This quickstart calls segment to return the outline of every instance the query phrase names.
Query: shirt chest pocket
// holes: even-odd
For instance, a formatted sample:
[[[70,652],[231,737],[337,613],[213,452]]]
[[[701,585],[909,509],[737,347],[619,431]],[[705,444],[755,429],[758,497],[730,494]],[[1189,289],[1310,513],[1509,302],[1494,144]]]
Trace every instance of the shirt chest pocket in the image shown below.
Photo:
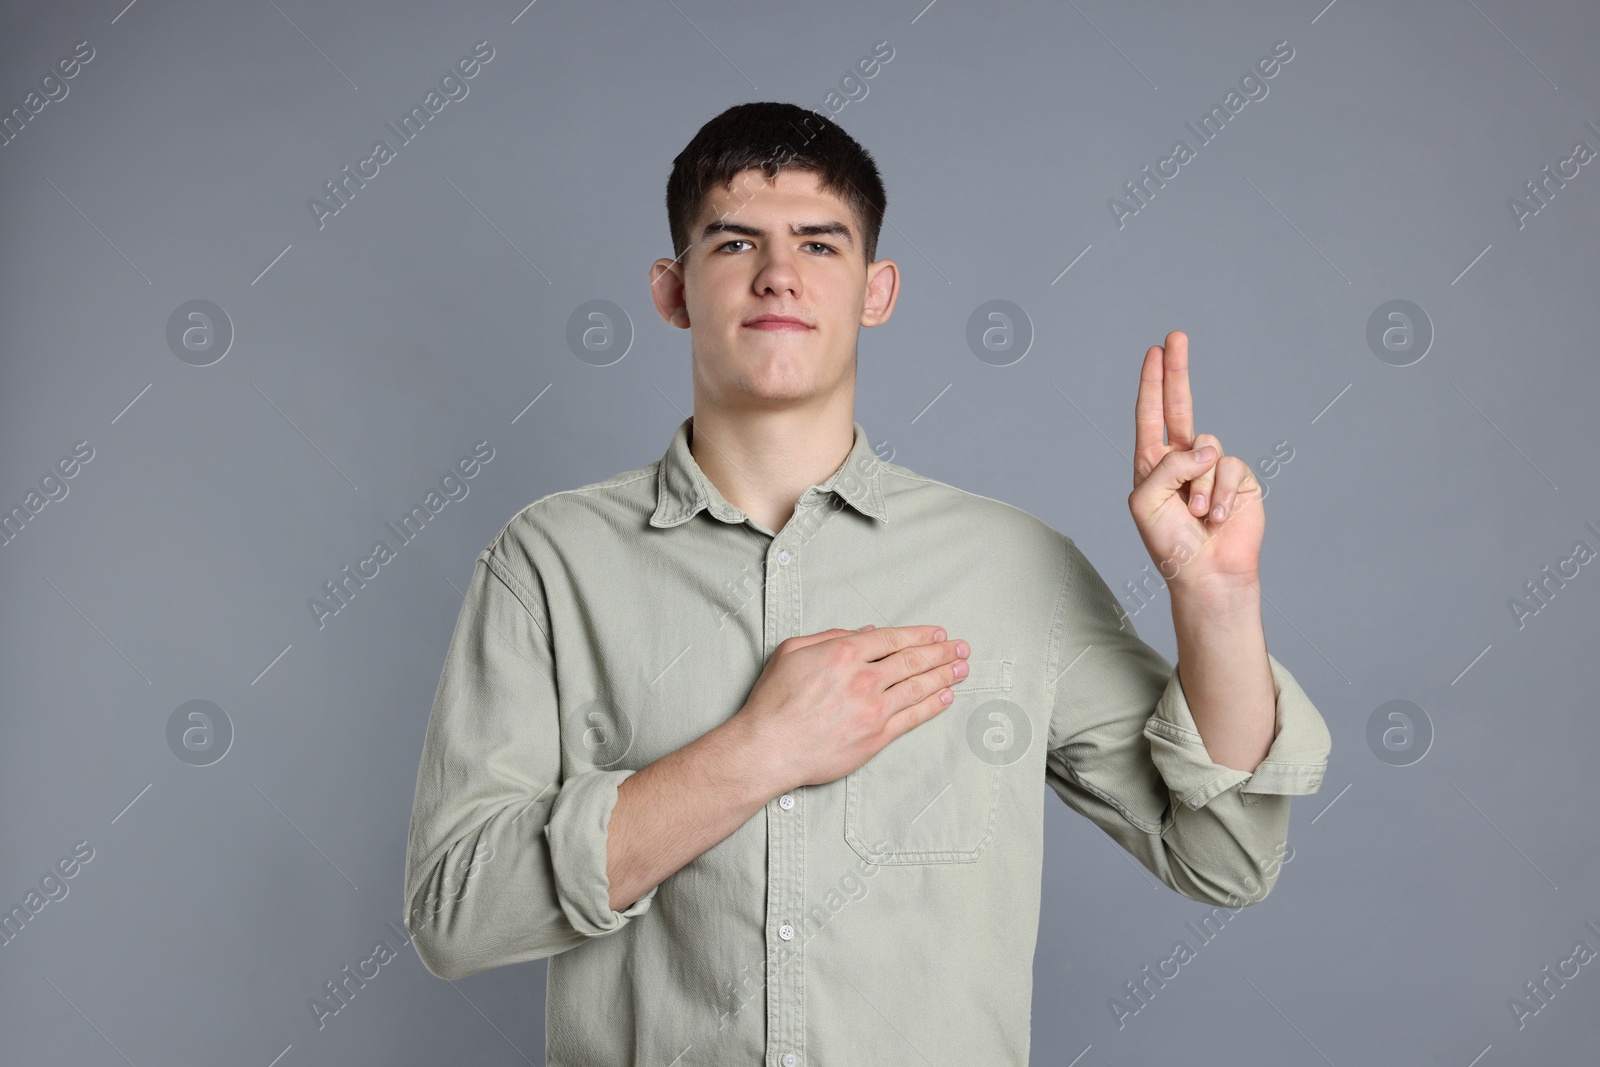
[[[969,677],[953,686],[954,702],[931,719],[902,734],[846,778],[844,832],[848,845],[866,861],[879,864],[925,864],[974,862],[994,836],[1002,768],[978,753],[984,742],[980,725],[972,721],[974,711],[1010,690],[1012,661],[1003,659],[969,660]]]

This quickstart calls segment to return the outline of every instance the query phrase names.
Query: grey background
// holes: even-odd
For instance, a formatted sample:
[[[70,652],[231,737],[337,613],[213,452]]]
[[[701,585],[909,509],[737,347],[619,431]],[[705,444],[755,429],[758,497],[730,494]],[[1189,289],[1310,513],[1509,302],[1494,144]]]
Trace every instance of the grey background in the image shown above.
[[[922,473],[1023,507],[1075,538],[1115,590],[1150,565],[1126,508],[1139,358],[1171,328],[1190,333],[1198,426],[1251,463],[1286,441],[1294,456],[1270,477],[1263,570],[1268,643],[1320,706],[1335,739],[1323,789],[1294,803],[1291,858],[1273,895],[1203,943],[1186,928],[1208,910],[1158,885],[1087,821],[1051,802],[1034,1008],[1034,1064],[1535,1064],[1574,1061],[1600,1039],[1592,963],[1519,1029],[1507,1001],[1583,942],[1600,951],[1594,791],[1597,577],[1587,565],[1520,628],[1507,602],[1595,532],[1596,162],[1519,228],[1507,202],[1581,140],[1600,150],[1600,10],[1583,3],[977,4],[481,3],[113,3],[7,6],[0,20],[0,112],[10,112],[81,39],[96,55],[0,154],[3,390],[0,502],[9,511],[81,439],[95,455],[0,554],[5,740],[0,780],[0,902],[9,910],[80,840],[95,854],[0,953],[0,1024],[7,1063],[150,1064],[543,1063],[543,962],[441,983],[406,948],[320,1031],[306,1002],[399,925],[405,836],[425,720],[474,554],[528,501],[655,460],[691,406],[688,335],[663,325],[648,302],[647,265],[671,249],[662,201],[671,159],[705,119],[741,100],[787,100],[818,109],[879,40],[895,55],[835,117],[878,158],[891,203],[879,253],[900,263],[905,288],[892,322],[861,337],[858,416],[883,454]],[[496,457],[346,608],[319,630],[306,604],[482,439]],[[469,87],[320,231],[307,204],[481,39],[495,52]],[[1295,51],[1267,88],[1120,230],[1106,201],[1160,157],[1280,39]],[[218,303],[236,331],[227,356],[205,368],[179,360],[165,339],[169,316],[195,298]],[[991,298],[1022,307],[1035,335],[1025,358],[997,368],[967,348],[967,317]],[[613,300],[636,333],[625,359],[597,368],[566,344],[568,316],[589,299]],[[1417,303],[1435,332],[1424,359],[1394,367],[1366,344],[1368,318],[1395,298]],[[191,767],[168,745],[168,720],[189,700],[215,702],[235,731],[224,759]],[[1120,1030],[1106,1002],[1182,938],[1197,956]],[[1369,719],[1390,700],[1412,701],[1434,736],[1398,756],[1368,742]],[[1140,634],[1175,659],[1167,597],[1134,616]]]

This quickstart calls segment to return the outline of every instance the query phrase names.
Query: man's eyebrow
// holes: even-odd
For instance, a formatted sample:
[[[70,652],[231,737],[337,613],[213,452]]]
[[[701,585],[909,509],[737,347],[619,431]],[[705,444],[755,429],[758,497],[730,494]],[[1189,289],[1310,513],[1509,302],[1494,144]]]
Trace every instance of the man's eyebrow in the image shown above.
[[[799,237],[822,236],[834,236],[840,238],[844,243],[853,247],[853,237],[849,226],[836,220],[790,226],[791,235]],[[766,237],[766,231],[750,225],[726,220],[715,220],[705,227],[701,235],[702,242],[717,234],[726,233],[750,237]]]

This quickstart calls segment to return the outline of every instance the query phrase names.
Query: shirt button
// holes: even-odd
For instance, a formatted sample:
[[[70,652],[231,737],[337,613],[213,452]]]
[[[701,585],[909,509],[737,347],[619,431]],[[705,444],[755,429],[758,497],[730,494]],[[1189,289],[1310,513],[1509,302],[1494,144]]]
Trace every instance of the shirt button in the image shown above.
[[[791,1052],[789,1053],[785,1053],[782,1059],[784,1067],[794,1067],[797,1062],[797,1058],[795,1054]]]
[[[794,932],[793,927],[789,924],[783,924],[778,931],[780,938],[786,941],[792,939]]]
[[[786,566],[791,560],[791,555],[785,549],[778,554],[778,560],[780,564]]]
[[[779,799],[780,807],[786,810],[793,809],[795,802],[793,796],[789,794],[784,794]]]

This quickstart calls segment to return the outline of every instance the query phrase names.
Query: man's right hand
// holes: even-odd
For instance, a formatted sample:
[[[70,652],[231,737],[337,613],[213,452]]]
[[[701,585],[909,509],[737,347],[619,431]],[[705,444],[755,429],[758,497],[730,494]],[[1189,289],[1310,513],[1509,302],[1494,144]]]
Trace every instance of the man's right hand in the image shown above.
[[[853,631],[839,628],[788,638],[777,646],[740,711],[729,722],[740,721],[762,740],[760,747],[783,789],[835,781],[860,767],[890,742],[944,710],[954,698],[952,686],[967,676],[970,649],[966,641],[946,638],[944,629],[934,626],[898,626]]]

